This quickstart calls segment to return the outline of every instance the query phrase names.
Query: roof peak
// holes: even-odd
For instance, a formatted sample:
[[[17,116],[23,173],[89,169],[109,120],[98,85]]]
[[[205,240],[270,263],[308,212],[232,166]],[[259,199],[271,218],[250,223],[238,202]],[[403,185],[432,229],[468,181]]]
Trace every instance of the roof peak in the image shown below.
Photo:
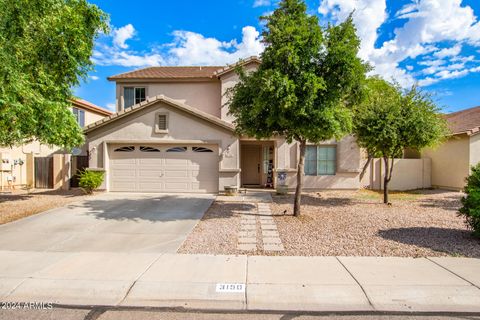
[[[113,81],[127,79],[197,79],[201,78],[208,79],[208,78],[212,79],[233,70],[238,65],[245,65],[254,62],[260,63],[260,59],[254,55],[245,59],[242,59],[232,64],[220,66],[204,65],[194,65],[188,66],[184,65],[174,66],[150,66],[129,71],[108,77],[107,79]]]

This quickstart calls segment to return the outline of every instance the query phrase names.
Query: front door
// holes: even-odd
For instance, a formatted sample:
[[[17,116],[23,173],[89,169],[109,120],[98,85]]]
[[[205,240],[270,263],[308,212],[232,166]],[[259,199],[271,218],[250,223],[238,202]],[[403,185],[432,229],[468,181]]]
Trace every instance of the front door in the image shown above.
[[[242,185],[261,185],[261,173],[260,175],[261,167],[261,155],[262,149],[261,145],[242,145],[241,152]]]

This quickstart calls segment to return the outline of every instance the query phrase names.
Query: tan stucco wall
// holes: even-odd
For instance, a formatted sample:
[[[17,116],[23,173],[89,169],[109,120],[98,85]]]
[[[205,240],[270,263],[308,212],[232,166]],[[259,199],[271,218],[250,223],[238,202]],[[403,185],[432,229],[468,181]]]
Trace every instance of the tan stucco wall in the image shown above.
[[[230,115],[228,113],[228,102],[229,98],[227,94],[228,89],[234,87],[239,80],[239,76],[233,71],[232,71],[225,74],[220,77],[221,85],[221,116],[220,114],[221,119],[225,121],[231,122],[235,119]],[[250,64],[245,66],[244,65],[244,69],[247,73],[257,69],[259,65],[255,64]]]
[[[435,149],[427,149],[422,152],[422,158],[431,158],[432,174],[431,183],[433,187],[453,189],[462,189],[465,183],[464,179],[469,174],[470,156],[470,138],[466,135],[458,135],[453,137]]]
[[[428,157],[421,159],[395,159],[394,164],[391,181],[389,183],[389,189],[402,191],[407,190],[411,190],[429,188],[431,187],[431,161]],[[365,175],[369,177],[369,184],[367,185],[370,189],[379,190],[383,190],[384,174],[384,159],[373,159]]]
[[[184,82],[173,82],[143,83],[117,83],[116,88],[117,110],[123,110],[124,103],[123,96],[123,88],[127,86],[131,86],[146,87],[146,98],[153,97],[157,95],[164,95],[168,97],[179,101],[183,103],[196,108],[220,118],[221,100],[221,90],[220,81],[214,79],[210,81]]]
[[[33,170],[27,170],[26,160],[28,154],[33,154],[33,157],[46,157],[51,156],[56,153],[61,153],[65,152],[61,148],[54,146],[49,146],[41,144],[37,142],[34,142],[21,146],[10,148],[0,148],[0,152],[3,156],[1,157],[8,157],[12,160],[10,161],[13,165],[13,160],[21,159],[26,163],[21,166],[17,165],[12,167],[12,172],[16,177],[16,186],[25,185],[33,185],[33,179],[32,175],[34,174]],[[103,118],[104,116],[85,109],[85,126]],[[0,172],[0,188],[2,181],[5,187],[7,183],[7,176],[11,173],[3,172],[3,182]]]
[[[470,167],[474,166],[480,162],[480,134],[476,134],[469,137],[470,141],[469,152],[469,161]]]
[[[239,145],[237,137],[231,132],[199,118],[160,102],[107,125],[87,134],[88,140],[88,148],[91,152],[90,168],[104,168],[107,172],[105,181],[108,181],[108,169],[109,159],[106,145],[110,142],[125,143],[171,143],[175,144],[200,143],[213,143],[219,145],[219,190],[223,190],[224,185],[239,185],[239,163],[238,159]],[[157,112],[168,113],[168,133],[156,133],[154,129]],[[108,190],[108,186],[106,182],[102,187]]]
[[[360,186],[359,177],[361,162],[361,153],[360,149],[352,136],[347,136],[339,141],[331,140],[322,142],[323,145],[336,145],[337,151],[336,174],[323,176],[304,176],[304,188],[313,190],[318,189],[358,189]],[[296,188],[297,165],[299,152],[299,147],[297,142],[289,144],[282,138],[276,140],[278,149],[277,162],[277,170],[287,170],[287,184],[289,188]]]

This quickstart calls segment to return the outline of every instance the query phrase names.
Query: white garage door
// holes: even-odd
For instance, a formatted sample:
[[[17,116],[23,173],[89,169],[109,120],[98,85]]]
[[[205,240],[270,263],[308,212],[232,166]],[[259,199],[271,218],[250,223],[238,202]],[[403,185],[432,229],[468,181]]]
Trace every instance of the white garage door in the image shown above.
[[[110,163],[109,171],[111,191],[148,192],[199,192],[210,193],[218,191],[218,166],[219,158],[217,145],[144,145],[111,145],[109,149]]]

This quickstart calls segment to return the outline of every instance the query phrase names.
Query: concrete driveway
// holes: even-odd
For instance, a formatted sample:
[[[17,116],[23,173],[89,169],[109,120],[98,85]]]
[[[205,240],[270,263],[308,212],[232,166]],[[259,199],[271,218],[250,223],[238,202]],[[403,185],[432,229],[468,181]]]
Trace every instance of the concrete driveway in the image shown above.
[[[133,252],[156,253],[175,253],[186,237],[206,211],[214,199],[214,195],[186,195],[180,194],[170,195],[148,194],[108,193],[90,197],[84,201],[53,210],[0,226],[0,250],[17,251],[78,252]]]

